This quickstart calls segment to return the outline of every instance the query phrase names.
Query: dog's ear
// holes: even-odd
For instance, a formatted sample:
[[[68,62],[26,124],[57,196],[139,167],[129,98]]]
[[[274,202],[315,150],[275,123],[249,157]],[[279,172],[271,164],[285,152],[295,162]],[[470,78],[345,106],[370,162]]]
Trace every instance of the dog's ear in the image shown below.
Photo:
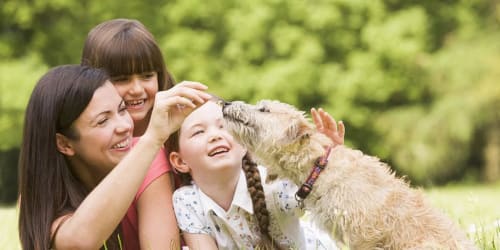
[[[302,133],[300,140],[303,141],[309,139],[311,135],[310,133],[304,133],[303,135]]]
[[[294,122],[286,129],[285,133],[286,135],[286,139],[294,141],[293,140],[298,137],[299,129],[297,125],[298,124]]]
[[[306,133],[302,133],[300,136],[299,141],[301,145],[303,144],[307,144],[310,140],[311,134],[310,132],[304,132]]]
[[[301,142],[304,140],[309,139],[312,133],[310,124],[304,123],[300,121],[293,121],[286,131],[286,138],[290,141],[295,141],[299,140]]]

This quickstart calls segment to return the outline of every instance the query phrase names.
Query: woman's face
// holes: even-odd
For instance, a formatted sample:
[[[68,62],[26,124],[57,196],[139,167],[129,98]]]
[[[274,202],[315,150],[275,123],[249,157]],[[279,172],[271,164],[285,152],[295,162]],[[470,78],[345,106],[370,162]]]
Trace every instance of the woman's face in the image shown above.
[[[149,112],[152,108],[154,104],[155,96],[158,91],[158,79],[157,72],[143,72],[145,73],[112,77],[111,81],[124,101],[128,111],[135,123],[140,123],[144,121],[147,126]]]
[[[69,157],[72,165],[80,175],[85,175],[93,181],[98,181],[111,171],[130,150],[132,145],[133,121],[128,113],[124,101],[110,82],[106,82],[104,85],[96,90],[90,102],[84,111],[73,124],[73,128],[79,136],[76,140],[68,139],[73,149],[74,155]]]

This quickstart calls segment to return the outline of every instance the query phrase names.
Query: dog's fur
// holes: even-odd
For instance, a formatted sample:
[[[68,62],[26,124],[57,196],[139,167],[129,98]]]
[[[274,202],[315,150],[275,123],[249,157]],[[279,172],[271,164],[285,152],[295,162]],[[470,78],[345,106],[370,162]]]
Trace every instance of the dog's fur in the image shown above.
[[[387,164],[381,162],[378,158],[366,155],[360,151],[337,145],[331,152],[327,166],[322,172],[314,185],[311,193],[304,201],[305,209],[310,210],[316,223],[325,230],[333,232],[337,240],[346,244],[352,249],[477,249],[473,244],[454,222],[432,206],[425,200],[421,191],[410,187],[406,181],[396,177]],[[240,102],[225,103],[223,111],[227,127],[239,142],[246,146],[258,163],[267,167],[269,174],[290,179],[300,187],[307,178],[316,160],[325,154],[325,147],[332,145],[331,140],[323,134],[316,131],[315,125],[305,117],[304,113],[290,105],[276,101],[263,100],[254,106]]]

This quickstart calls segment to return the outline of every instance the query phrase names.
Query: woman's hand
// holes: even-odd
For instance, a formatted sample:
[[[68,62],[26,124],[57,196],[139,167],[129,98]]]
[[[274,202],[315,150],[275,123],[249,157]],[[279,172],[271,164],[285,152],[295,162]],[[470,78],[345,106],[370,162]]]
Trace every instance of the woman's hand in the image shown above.
[[[195,109],[211,98],[211,95],[205,92],[207,86],[197,82],[184,81],[165,91],[160,91],[156,94],[154,107],[153,108],[149,125],[146,133],[152,134],[152,138],[157,138],[161,144],[174,132],[180,127],[184,119]]]
[[[334,144],[333,146],[342,145],[344,144],[345,127],[342,121],[336,122],[335,119],[322,109],[321,108],[317,110],[314,108],[312,108],[311,111],[312,118],[316,126],[318,131],[326,135],[332,140]]]

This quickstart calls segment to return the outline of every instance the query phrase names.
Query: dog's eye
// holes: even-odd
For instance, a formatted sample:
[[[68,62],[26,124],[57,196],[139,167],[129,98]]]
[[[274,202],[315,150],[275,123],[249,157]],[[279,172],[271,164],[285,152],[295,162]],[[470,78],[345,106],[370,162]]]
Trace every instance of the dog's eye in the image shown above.
[[[259,107],[259,112],[270,112],[270,110],[266,107],[265,106],[260,108]]]

